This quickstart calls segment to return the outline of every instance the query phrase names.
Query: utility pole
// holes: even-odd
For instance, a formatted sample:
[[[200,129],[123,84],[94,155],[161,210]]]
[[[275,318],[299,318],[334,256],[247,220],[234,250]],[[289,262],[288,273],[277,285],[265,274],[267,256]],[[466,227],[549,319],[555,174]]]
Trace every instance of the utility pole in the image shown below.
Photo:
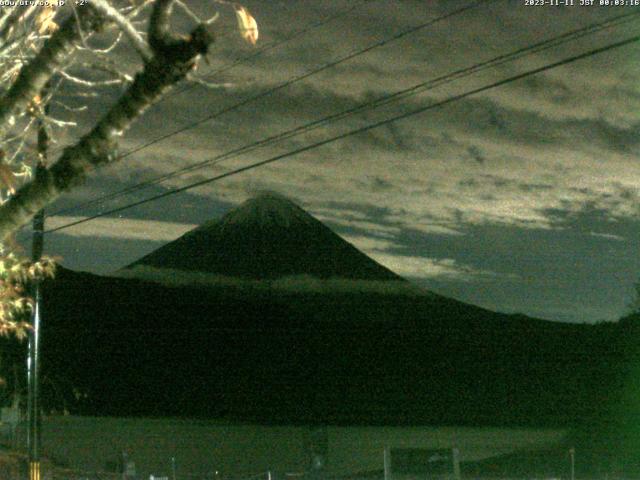
[[[42,288],[39,280],[33,280],[33,296],[34,306],[31,320],[32,324],[32,329],[29,336],[28,353],[28,431],[27,435],[29,466],[29,480],[41,480],[40,461],[41,428],[40,401],[40,354],[42,307]],[[44,243],[44,210],[40,210],[33,219],[32,256],[32,262],[40,261],[43,251]],[[44,123],[41,119],[38,124],[37,145],[38,157],[35,175],[37,176],[46,165],[49,143],[49,137]],[[44,114],[48,114],[48,105],[44,106]],[[45,86],[42,97],[44,98],[47,90]]]

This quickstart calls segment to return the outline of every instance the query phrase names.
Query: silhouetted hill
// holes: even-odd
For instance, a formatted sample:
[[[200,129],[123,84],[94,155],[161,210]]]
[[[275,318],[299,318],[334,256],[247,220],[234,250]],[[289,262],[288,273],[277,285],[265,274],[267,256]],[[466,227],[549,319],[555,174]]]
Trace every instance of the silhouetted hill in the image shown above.
[[[227,417],[286,423],[314,422],[372,424],[573,425],[596,414],[596,410],[610,399],[621,352],[610,349],[616,333],[612,326],[567,325],[496,313],[434,295],[386,294],[365,291],[299,292],[282,289],[261,289],[244,285],[220,287],[169,287],[141,280],[100,277],[63,271],[47,289],[43,352],[45,369],[88,395],[76,407],[86,414]]]
[[[563,324],[492,312],[417,288],[370,259],[292,203],[277,196],[269,195],[252,199],[219,221],[209,222],[119,272],[131,278],[110,278],[60,269],[56,278],[46,284],[43,338],[43,369],[57,389],[50,389],[50,403],[66,394],[67,405],[76,412],[95,415],[223,417],[280,423],[483,425],[577,425],[598,418],[620,394],[626,356],[620,326]]]

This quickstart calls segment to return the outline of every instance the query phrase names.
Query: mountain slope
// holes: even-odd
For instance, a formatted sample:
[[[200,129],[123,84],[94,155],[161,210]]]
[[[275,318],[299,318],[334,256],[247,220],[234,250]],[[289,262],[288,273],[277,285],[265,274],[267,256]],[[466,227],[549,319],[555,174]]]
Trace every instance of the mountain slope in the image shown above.
[[[273,194],[263,194],[248,201],[219,220],[206,223],[176,240],[133,263],[123,270],[129,270],[140,266],[211,273],[228,277],[262,280],[298,275],[307,275],[322,279],[335,278],[369,280],[402,280],[397,275],[365,255],[295,204],[280,196]]]
[[[615,325],[570,325],[493,312],[409,286],[394,274],[351,246],[298,207],[278,196],[264,195],[247,202],[218,221],[208,223],[124,269],[135,278],[111,278],[62,270],[45,286],[46,318],[43,329],[43,371],[51,378],[59,378],[59,389],[83,393],[67,401],[86,415],[109,415],[221,417],[276,423],[448,425],[574,425],[596,417],[619,390],[622,350],[614,347],[620,334]],[[168,275],[182,271],[208,276],[241,277],[233,281],[185,282],[149,281],[135,277],[136,267],[160,270]],[[310,282],[287,279],[290,275],[317,278]],[[315,288],[299,288],[309,283]]]
[[[225,417],[272,423],[388,424],[423,425],[572,425],[598,416],[597,410],[612,397],[622,352],[612,347],[617,336],[615,325],[568,325],[496,313],[435,295],[380,294],[365,291],[297,292],[249,289],[244,285],[205,288],[165,285],[133,279],[101,277],[61,270],[56,280],[46,285],[43,357],[43,374],[60,379],[59,392],[71,385],[88,396],[70,410],[91,415]]]

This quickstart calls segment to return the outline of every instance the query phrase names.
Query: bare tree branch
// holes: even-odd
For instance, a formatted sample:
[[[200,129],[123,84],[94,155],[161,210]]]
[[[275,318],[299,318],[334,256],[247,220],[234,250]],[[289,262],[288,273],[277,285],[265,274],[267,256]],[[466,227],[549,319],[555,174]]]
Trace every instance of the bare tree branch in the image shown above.
[[[4,7],[0,12],[0,31],[3,31],[7,23],[11,18],[13,14],[18,8],[18,4],[16,1],[14,4]]]
[[[157,0],[152,11],[149,26],[149,43],[155,54],[161,52],[163,48],[165,48],[175,39],[170,32],[170,17],[174,2],[171,0]]]
[[[59,30],[55,32],[32,61],[23,68],[11,87],[0,100],[0,138],[5,134],[11,117],[20,113],[26,109],[31,101],[41,90],[56,70],[62,66],[72,51],[75,43],[81,40],[81,30],[98,31],[104,26],[105,20],[94,8],[83,8],[79,15],[80,21],[80,26],[74,17],[67,19]]]
[[[16,8],[7,16],[5,21],[3,22],[4,24],[0,32],[0,39],[3,43],[6,42],[14,27],[19,23],[26,20],[30,16],[34,13],[38,6],[34,3],[25,10],[20,8]]]
[[[145,64],[143,71],[137,75],[131,85],[119,100],[88,134],[81,138],[77,144],[64,150],[59,160],[50,169],[40,169],[33,180],[25,185],[0,208],[0,239],[4,239],[32,218],[35,213],[58,197],[61,193],[82,182],[88,171],[118,160],[117,139],[132,123],[147,108],[173,85],[184,78],[194,67],[199,57],[205,54],[213,38],[204,24],[196,27],[188,38],[184,39],[171,34],[169,30],[169,17],[173,0],[157,0],[151,15],[149,30],[149,41],[154,57]]]
[[[89,48],[81,46],[77,46],[80,51],[90,51],[92,55],[100,54],[101,55],[105,55],[113,52],[113,51],[119,44],[122,37],[122,32],[119,32],[116,38],[111,44],[104,48],[98,49],[100,48]]]
[[[131,20],[135,18],[143,11],[149,6],[153,4],[153,0],[144,0],[143,2],[138,5],[137,6],[133,5],[127,9],[126,10],[127,17]]]
[[[180,0],[176,0],[176,4],[184,11],[187,16],[193,20],[198,23],[202,23],[199,17],[190,9],[188,5]]]
[[[84,87],[93,88],[102,86],[106,86],[119,85],[123,83],[123,79],[119,78],[115,79],[95,81],[86,80],[70,74],[63,71],[57,72],[61,77],[70,82]]]
[[[129,39],[138,53],[139,53],[144,61],[149,61],[152,57],[152,53],[147,44],[140,34],[129,20],[105,0],[91,0],[91,4],[95,8],[107,18],[115,23],[124,33]]]
[[[82,67],[91,70],[105,73],[120,80],[123,82],[129,83],[133,81],[133,76],[120,70],[117,64],[108,58],[97,55],[95,60],[91,62],[83,62],[78,65]]]

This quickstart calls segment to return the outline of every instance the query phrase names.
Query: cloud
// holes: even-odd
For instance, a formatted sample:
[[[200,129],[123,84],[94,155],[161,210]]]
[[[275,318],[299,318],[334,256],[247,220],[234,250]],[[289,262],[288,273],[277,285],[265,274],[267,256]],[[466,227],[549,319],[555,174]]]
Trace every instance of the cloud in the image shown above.
[[[148,240],[164,242],[172,241],[189,231],[197,227],[197,225],[163,221],[123,218],[101,217],[61,231],[65,235],[76,237],[102,237],[118,239],[139,240]],[[77,221],[82,220],[87,217],[65,216],[47,217],[47,229],[53,229]]]
[[[479,280],[493,277],[516,278],[514,274],[507,275],[476,268],[469,265],[462,264],[451,258],[431,258],[424,256],[409,255],[401,252],[406,248],[404,244],[394,239],[376,237],[360,235],[347,235],[342,237],[381,264],[403,277],[423,280],[428,279],[441,279],[466,281]]]
[[[391,280],[392,281],[377,281],[338,279],[319,279],[304,275],[285,277],[273,280],[254,280],[231,277],[201,272],[188,272],[180,270],[142,266],[134,267],[116,272],[114,276],[125,278],[133,278],[155,282],[170,286],[189,285],[207,287],[228,287],[262,291],[273,291],[295,293],[348,293],[371,292],[386,295],[432,296],[430,292],[408,282]]]
[[[575,186],[612,193],[625,175],[625,184],[640,179],[640,172],[632,167],[628,152],[633,148],[636,130],[609,126],[601,119],[579,121],[545,119],[543,115],[503,108],[487,100],[469,100],[445,111],[421,118],[421,123],[403,122],[396,126],[402,133],[402,146],[386,131],[355,137],[201,188],[199,192],[237,203],[245,199],[249,192],[258,189],[283,190],[314,205],[334,200],[376,205],[382,202],[398,216],[405,215],[404,224],[415,223],[417,219],[429,217],[436,223],[464,222],[474,224],[490,222],[541,227],[550,223],[541,212],[553,208],[563,208],[567,201],[578,204],[590,197],[572,190]],[[273,115],[267,111],[265,118],[249,131],[226,131],[226,138],[238,145],[256,138],[268,124],[270,129],[287,128],[286,116],[279,113]],[[271,148],[194,173],[189,180],[196,180],[264,159],[287,149]],[[307,86],[305,95],[309,102],[309,110],[292,109],[303,124],[317,105],[321,112],[333,104],[334,97],[311,93]],[[189,163],[216,156],[214,152],[204,150],[210,144],[193,131],[194,138],[186,137],[190,147]],[[154,164],[160,174],[187,163],[176,154],[157,152],[167,159]],[[335,131],[331,129],[309,136],[306,141],[331,136]],[[153,150],[139,156],[148,168]],[[185,181],[176,178],[167,184],[180,187]],[[284,93],[276,97],[278,104],[287,104]],[[632,202],[623,200],[617,209],[631,206]],[[421,142],[425,132],[429,133],[428,143]],[[609,159],[606,165],[599,160],[604,154]]]
[[[592,232],[594,231],[590,232],[589,231],[589,235],[594,237],[603,238],[609,240],[611,240],[623,242],[626,240],[624,237],[618,235],[607,233]]]
[[[179,196],[148,206],[144,214],[161,222],[144,227],[114,222],[68,230],[69,235],[170,240],[193,225],[163,224],[165,218],[183,219],[182,209],[198,213],[187,218],[195,225],[217,215],[199,205],[236,205],[258,190],[276,190],[295,198],[302,206],[371,253],[410,274],[456,279],[491,278],[491,267],[473,268],[468,265],[483,265],[482,251],[469,259],[465,245],[478,240],[468,233],[483,226],[567,234],[576,227],[567,221],[591,209],[619,222],[631,222],[640,215],[637,187],[640,182],[639,66],[631,60],[640,54],[639,46],[631,46],[545,72],[364,133],[195,189],[189,197]],[[146,148],[105,172],[104,178],[121,180],[161,175],[367,101],[481,62],[605,18],[611,10],[594,8],[559,9],[551,18],[547,10],[494,4],[482,6],[385,45],[308,78]],[[385,2],[368,2],[345,16],[227,69],[240,56],[256,53],[244,47],[237,35],[221,37],[201,72],[221,70],[214,81],[236,85],[231,89],[174,91],[150,110],[123,141],[123,151],[226,109],[272,87],[419,23],[457,8],[450,2],[402,1],[390,8]],[[634,28],[630,23],[491,69],[370,112],[351,117],[309,133],[166,182],[169,189],[241,167],[341,133],[397,115],[624,37]],[[287,3],[256,0],[249,8],[259,21],[264,41],[281,40],[301,26],[351,6],[349,2],[309,2],[302,17],[299,9]],[[403,256],[393,247],[405,231],[417,232],[432,240],[437,237],[462,240],[457,250],[436,255],[426,249]],[[612,240],[619,233],[588,225],[581,231]],[[195,8],[210,12],[210,4],[196,2]],[[217,28],[236,28],[222,21]],[[396,245],[405,254],[408,245]]]
[[[572,65],[559,72],[554,70],[404,121],[371,131],[199,189],[200,194],[238,203],[257,188],[286,191],[312,207],[333,200],[388,206],[402,227],[429,218],[430,223],[457,230],[462,226],[489,223],[547,228],[551,225],[543,212],[580,204],[593,198],[570,189],[578,185],[589,191],[612,195],[617,182],[633,183],[640,180],[636,166],[639,124],[609,114],[622,108],[635,113],[640,105],[638,86],[629,81],[617,82],[612,72]],[[168,149],[164,142],[139,153],[134,162],[159,175],[185,164],[211,158],[230,149],[341,110],[458,67],[438,43],[462,20],[454,19],[397,45],[378,49],[268,96],[229,114],[172,138]],[[189,95],[177,95],[162,103],[132,132],[136,139],[160,134],[168,129],[164,119],[171,115],[177,126],[208,115],[262,91],[316,64],[339,47],[328,40],[342,22],[338,21],[321,30],[326,33],[310,43],[305,37],[293,45],[296,55],[275,50],[249,67],[240,64],[231,77],[256,79],[233,91],[199,91],[198,103]],[[404,98],[402,102],[368,113],[266,149],[191,174],[190,181],[202,179],[371,122],[411,110],[486,81],[542,63],[557,53],[547,52],[540,57],[532,57],[422,96]],[[541,36],[515,27],[524,19],[524,13],[495,9],[490,17],[484,9],[465,17],[466,33],[479,41],[455,46],[460,55],[454,59],[462,64],[493,56],[501,38],[510,38],[511,49]],[[370,5],[364,10],[392,32],[404,25],[395,21],[407,14],[403,7],[390,18],[388,10]],[[598,18],[592,11],[582,17],[569,15],[554,20],[555,31],[563,31]],[[269,5],[259,4],[267,18],[277,23],[267,26],[275,34],[290,27]],[[606,205],[617,213],[632,214],[632,202],[623,200]],[[414,43],[420,40],[435,48],[427,62]],[[427,16],[448,8],[445,4],[433,4],[423,12]],[[615,107],[605,107],[608,89],[615,90]],[[175,179],[168,186],[181,186],[185,180]],[[484,32],[488,24],[493,26],[489,38]],[[372,39],[361,37],[357,41],[367,43]],[[535,24],[536,12],[527,22]],[[315,14],[327,13],[320,6]],[[357,30],[348,34],[358,38]]]
[[[411,256],[377,252],[375,250],[370,253],[371,257],[383,265],[402,276],[407,278],[418,279],[443,279],[463,281],[465,282],[501,276],[515,278],[515,275],[502,275],[492,271],[479,269],[473,267],[469,265],[462,264],[451,258],[431,258],[416,256]]]
[[[480,164],[481,164],[485,163],[486,159],[482,153],[481,149],[477,147],[472,145],[467,148],[468,155],[475,161]]]
[[[392,249],[397,248],[398,244],[393,240],[361,235],[342,235],[343,238],[360,250],[364,252],[383,252]]]

